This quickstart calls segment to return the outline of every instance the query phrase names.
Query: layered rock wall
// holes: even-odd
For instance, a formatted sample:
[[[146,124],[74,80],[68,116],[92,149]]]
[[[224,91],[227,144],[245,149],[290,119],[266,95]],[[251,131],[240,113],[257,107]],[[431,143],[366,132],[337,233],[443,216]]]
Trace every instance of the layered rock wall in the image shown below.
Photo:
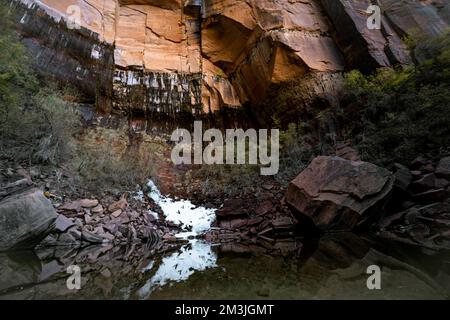
[[[114,48],[112,44],[102,41],[97,33],[86,26],[79,29],[69,29],[67,24],[62,20],[60,16],[48,7],[37,5],[30,0],[24,3],[12,2],[16,9],[17,18],[24,41],[42,72],[55,78],[59,81],[72,84],[79,88],[90,102],[96,101],[101,110],[110,111],[113,96],[112,85],[114,67]]]
[[[433,36],[439,34],[449,27],[450,19],[450,3],[444,0],[436,1],[402,0],[379,0],[375,1],[365,0],[320,0],[321,3],[334,27],[333,38],[343,53],[348,68],[358,68],[368,72],[379,67],[387,67],[397,64],[410,64],[410,56],[401,38],[413,35],[422,34]],[[367,9],[372,3],[378,5],[381,9],[381,29],[368,29],[367,20],[374,13],[368,13]]]
[[[241,104],[248,101],[256,102],[264,98],[271,84],[283,82],[302,77],[311,72],[320,73],[336,73],[344,70],[344,61],[342,56],[330,35],[330,25],[321,7],[314,1],[278,1],[254,0],[246,1],[227,0],[223,1],[206,1],[205,12],[202,28],[202,51],[205,58],[214,65],[222,70],[226,74],[236,90]],[[205,73],[211,72],[207,69]]]
[[[201,104],[200,7],[190,4],[181,6],[181,0],[167,1],[67,0],[22,0],[12,2],[18,8],[20,24],[24,39],[38,59],[37,63],[39,67],[57,78],[74,84],[90,96],[99,99],[101,110],[108,111],[120,111],[140,113],[150,111],[176,112],[183,108],[188,111],[201,112]],[[68,29],[68,23],[78,8],[80,9],[80,28]],[[96,84],[104,80],[100,86]]]
[[[150,111],[177,112],[181,110],[197,112],[213,112],[227,106],[238,107],[248,102],[256,104],[264,98],[272,85],[305,79],[306,96],[315,95],[329,97],[335,93],[342,71],[354,68],[370,71],[375,68],[410,63],[410,56],[401,38],[415,33],[438,34],[449,27],[450,5],[446,0],[427,1],[410,0],[210,0],[9,0],[21,7],[20,19],[26,42],[37,56],[39,65],[46,71],[79,86],[85,91],[96,96],[103,109],[124,110],[146,113]],[[377,4],[382,8],[381,29],[370,30],[366,24],[371,15],[366,11],[370,4]],[[81,30],[69,30],[64,23],[72,17],[74,8],[80,8]]]

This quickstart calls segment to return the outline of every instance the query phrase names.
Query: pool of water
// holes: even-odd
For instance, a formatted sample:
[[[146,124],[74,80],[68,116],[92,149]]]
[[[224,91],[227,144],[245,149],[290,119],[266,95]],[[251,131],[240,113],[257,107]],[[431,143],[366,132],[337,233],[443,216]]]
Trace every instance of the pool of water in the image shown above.
[[[90,247],[81,249],[59,248],[50,248],[29,252],[0,253],[0,299],[447,299],[450,295],[450,255],[446,253],[437,253],[415,247],[410,247],[389,243],[377,243],[353,234],[342,234],[323,237],[319,240],[299,241],[285,241],[274,243],[231,243],[224,245],[214,245],[195,239],[188,244],[170,249],[158,244],[143,246],[115,247],[110,246]],[[369,290],[366,285],[368,277],[367,268],[371,265],[378,265],[381,269],[381,290]],[[78,265],[81,270],[81,290],[68,290],[66,283],[69,275],[66,268],[71,265]]]
[[[180,238],[187,238],[191,236],[196,236],[209,230],[216,217],[215,214],[216,209],[210,208],[209,209],[201,206],[195,206],[190,200],[178,199],[174,199],[168,196],[162,195],[160,191],[153,181],[149,179],[148,184],[149,189],[151,190],[148,195],[161,209],[163,211],[166,221],[170,221],[180,225],[182,227],[183,231],[176,236]],[[155,215],[154,213],[150,212],[148,213]]]

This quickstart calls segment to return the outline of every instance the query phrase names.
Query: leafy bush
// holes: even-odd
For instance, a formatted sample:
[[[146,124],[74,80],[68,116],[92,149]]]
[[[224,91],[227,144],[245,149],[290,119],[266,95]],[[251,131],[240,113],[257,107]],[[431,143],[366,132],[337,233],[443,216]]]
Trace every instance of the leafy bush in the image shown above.
[[[219,195],[223,193],[227,198],[249,190],[269,178],[260,175],[260,165],[245,165],[203,165],[193,170],[192,178],[189,174],[185,182],[189,185],[192,183],[191,178],[202,181],[201,189],[203,194],[209,196]],[[318,150],[313,148],[307,143],[307,139],[302,126],[291,123],[286,130],[280,130],[280,147],[279,170],[275,176],[271,177],[283,184],[286,184],[298,175],[306,166]],[[247,155],[250,148],[247,141],[246,151]]]
[[[80,126],[79,114],[75,111],[71,105],[62,99],[60,94],[56,92],[48,93],[43,92],[36,96],[36,105],[39,106],[39,114],[43,116],[41,118],[43,125],[42,130],[34,157],[40,161],[55,163],[60,163],[68,159],[72,156],[74,140],[74,135],[77,133]]]
[[[12,161],[20,162],[25,160],[29,161],[49,163],[59,163],[70,157],[73,134],[77,131],[78,115],[63,98],[64,94],[53,88],[41,88],[32,66],[33,60],[29,57],[25,48],[20,41],[18,36],[13,29],[8,7],[3,4],[0,8],[0,137],[0,155]]]
[[[345,129],[348,136],[352,137],[357,144],[363,158],[372,161],[382,164],[397,162],[408,163],[419,154],[436,153],[441,149],[450,146],[450,97],[449,93],[450,85],[450,34],[447,32],[441,36],[421,42],[415,46],[414,51],[419,62],[417,66],[397,70],[389,69],[380,69],[374,75],[366,76],[357,71],[350,72],[346,77],[346,88],[348,95],[344,99],[348,116],[346,120]]]
[[[159,144],[152,142],[142,142],[138,149],[133,149],[129,147],[129,140],[126,127],[114,129],[110,129],[98,127],[96,128],[88,128],[77,138],[75,145],[75,151],[71,160],[67,162],[67,165],[77,178],[76,182],[81,188],[92,192],[108,190],[114,189],[118,191],[122,191],[126,189],[132,190],[138,185],[145,183],[147,179],[154,178],[156,170],[157,155],[160,151]]]
[[[10,105],[8,109],[0,117],[0,133],[2,137],[0,144],[2,156],[18,162],[26,160],[38,163],[46,163],[57,164],[69,159],[73,150],[73,136],[78,131],[79,125],[79,116],[69,104],[63,100],[60,93],[56,91],[54,92],[41,91],[30,99],[26,107],[22,107]]]
[[[37,89],[37,80],[32,69],[31,64],[32,60],[28,55],[24,47],[19,40],[19,36],[14,32],[12,19],[8,7],[3,0],[0,3],[0,110],[1,114],[5,113],[8,108],[24,104],[24,98],[29,97],[31,92]]]
[[[202,181],[201,190],[202,188],[202,193],[208,196],[214,196],[222,193],[228,197],[236,195],[242,192],[242,191],[255,185],[260,177],[260,169],[258,165],[244,164],[237,165],[229,164],[219,164],[210,165],[204,164],[194,169],[192,176],[194,179],[198,179]],[[247,139],[245,142],[245,159],[249,160],[249,153],[250,149],[255,149],[257,145],[250,145],[250,143]],[[223,149],[223,163],[226,163],[226,146]],[[234,156],[237,157],[237,148],[234,148]],[[188,184],[191,184],[191,181],[184,181]],[[189,176],[187,180],[191,179]]]

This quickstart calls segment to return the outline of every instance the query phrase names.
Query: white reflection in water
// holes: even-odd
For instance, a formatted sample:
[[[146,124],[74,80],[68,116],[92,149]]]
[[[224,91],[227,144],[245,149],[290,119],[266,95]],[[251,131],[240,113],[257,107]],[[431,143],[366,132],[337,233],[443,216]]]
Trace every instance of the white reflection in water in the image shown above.
[[[215,219],[215,213],[216,209],[209,209],[202,207],[197,207],[188,200],[175,200],[165,196],[163,196],[153,181],[149,180],[148,185],[151,190],[149,197],[155,201],[161,208],[167,220],[178,224],[181,223],[186,231],[178,235],[178,237],[187,237],[192,235],[195,236],[210,229],[211,225]],[[192,231],[187,231],[188,228]]]
[[[139,299],[147,299],[155,289],[160,288],[173,282],[179,282],[187,280],[190,276],[196,272],[216,267],[217,256],[213,251],[210,244],[199,240],[191,240],[189,244],[183,247],[178,251],[162,259],[160,264],[156,266],[154,261],[150,262],[142,271],[154,274],[138,292]],[[176,200],[163,196],[153,181],[149,180],[148,185],[151,191],[148,196],[160,206],[165,216],[166,220],[182,225],[185,231],[176,236],[181,238],[198,235],[209,230],[215,219],[215,209],[209,209],[202,207],[197,207],[188,200]],[[150,211],[149,214],[157,215]]]
[[[211,268],[217,267],[217,255],[212,249],[211,245],[199,240],[192,240],[189,245],[182,247],[179,251],[175,252],[168,256],[163,258],[156,271],[152,277],[147,282],[138,292],[139,298],[143,299],[147,299],[155,289],[160,288],[172,282],[179,282],[187,280],[190,276],[196,272],[205,270]],[[153,267],[153,261],[144,269],[152,271]]]

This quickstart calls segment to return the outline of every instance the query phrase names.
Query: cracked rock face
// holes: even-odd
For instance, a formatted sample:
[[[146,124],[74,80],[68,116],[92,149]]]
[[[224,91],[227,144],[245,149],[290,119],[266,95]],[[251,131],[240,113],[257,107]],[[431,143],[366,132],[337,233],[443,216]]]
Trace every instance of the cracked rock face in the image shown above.
[[[224,1],[207,1],[204,10],[204,19],[202,25],[202,52],[208,66],[212,64],[227,76],[237,94],[237,100],[241,103],[248,102],[257,102],[264,98],[271,84],[279,83],[302,77],[311,72],[334,73],[342,71],[344,67],[344,60],[333,40],[330,33],[330,24],[320,6],[314,1],[246,1],[226,0]],[[218,72],[207,68],[204,72],[207,76]],[[212,86],[206,81],[207,90]]]
[[[55,25],[46,37],[58,38],[56,28],[65,35],[62,40],[52,44],[43,44],[39,50],[69,50],[61,44],[70,37],[62,24],[72,16],[74,5],[80,8],[81,25],[88,48],[83,48],[87,53],[74,50],[66,54],[72,59],[88,54],[91,60],[101,60],[98,72],[111,73],[106,77],[102,77],[96,94],[106,106],[101,109],[136,109],[140,111],[176,112],[183,108],[196,111],[216,111],[225,106],[238,107],[247,102],[257,103],[265,97],[271,85],[304,78],[309,79],[306,87],[316,95],[328,96],[334,94],[337,86],[324,85],[325,78],[337,83],[338,76],[344,69],[357,68],[368,71],[378,67],[410,63],[410,56],[401,40],[405,36],[418,31],[434,36],[449,26],[450,4],[445,0],[426,1],[418,0],[377,0],[382,9],[381,30],[368,30],[367,25],[369,0],[153,0],[10,0],[26,5],[28,9],[20,19],[24,30],[31,21],[36,24],[37,17],[31,18],[37,7],[55,20]],[[63,66],[64,58],[59,61],[61,68],[71,69],[78,76],[70,82],[97,81],[98,77],[90,74],[89,64],[80,57],[78,67],[74,60],[71,67]],[[31,34],[30,39],[44,39],[46,29],[41,28],[41,32]],[[101,50],[102,46],[111,47],[113,52],[111,56]],[[81,31],[71,31],[75,36]],[[94,46],[91,39],[98,41]]]
[[[375,215],[380,215],[384,204],[393,189],[394,177],[388,170],[367,162],[346,160],[338,157],[326,157],[322,156],[314,159],[308,167],[290,183],[286,196],[286,202],[300,214],[310,218],[318,228],[326,231],[331,230],[351,230],[355,227],[367,221]]]
[[[0,202],[0,251],[5,251],[13,249],[28,249],[33,248],[49,233],[53,230],[55,221],[57,217],[55,210],[49,200],[44,196],[42,191],[34,188],[33,189],[22,191],[9,196],[4,199]]]
[[[321,0],[320,1],[335,29],[334,34],[335,41],[345,56],[347,65],[351,68],[357,68],[369,71],[378,67],[387,67],[397,64],[405,64],[410,63],[410,58],[405,45],[401,42],[403,37],[417,33],[423,33],[429,35],[437,35],[446,29],[449,25],[449,15],[450,5],[448,1],[390,0],[382,0],[376,1],[381,9],[381,29],[368,29],[367,20],[371,14],[366,12],[371,0]]]

